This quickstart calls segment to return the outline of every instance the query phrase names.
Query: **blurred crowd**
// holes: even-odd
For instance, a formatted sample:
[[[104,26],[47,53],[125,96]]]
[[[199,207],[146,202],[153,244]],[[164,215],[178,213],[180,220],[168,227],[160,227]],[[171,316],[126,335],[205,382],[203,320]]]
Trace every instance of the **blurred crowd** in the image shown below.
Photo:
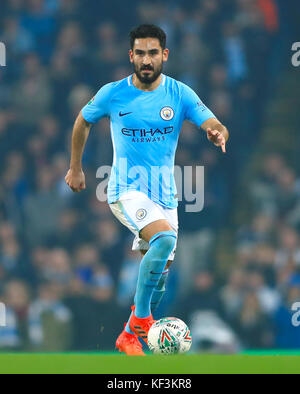
[[[190,320],[199,347],[204,348],[209,344],[223,350],[233,350],[243,346],[247,348],[278,348],[289,349],[300,348],[299,324],[291,318],[298,309],[297,304],[293,309],[293,304],[300,302],[300,179],[284,157],[276,152],[265,156],[253,177],[247,183],[244,207],[251,212],[249,216],[251,220],[237,227],[236,236],[234,243],[234,263],[229,271],[225,281],[220,282],[217,272],[207,269],[200,270],[194,277],[193,292],[187,295],[175,309],[175,313],[180,310],[184,311],[183,317]],[[212,338],[211,332],[202,332],[199,326],[199,318],[204,317],[208,323],[213,320],[200,313],[207,310],[215,312],[228,326],[221,329],[223,335],[227,334],[226,339],[222,340],[222,334],[218,333]],[[231,330],[238,335],[238,339],[229,335]]]
[[[199,326],[193,312],[210,310],[235,333],[243,347],[300,347],[299,337],[287,321],[289,314],[287,303],[300,297],[300,278],[296,271],[300,265],[300,231],[299,179],[280,154],[267,157],[252,180],[247,194],[253,210],[252,223],[246,223],[237,230],[236,253],[229,276],[220,281],[215,268],[215,241],[232,215],[238,182],[261,134],[265,112],[284,70],[284,56],[289,32],[287,7],[279,0],[195,0],[114,2],[67,0],[1,0],[0,41],[6,44],[7,66],[0,69],[0,299],[7,307],[7,326],[0,328],[0,349],[27,350],[110,350],[128,315],[133,299],[140,258],[136,252],[131,251],[132,235],[116,221],[106,203],[96,199],[96,188],[100,181],[96,176],[96,168],[113,163],[108,119],[104,119],[92,128],[82,160],[88,188],[79,194],[71,192],[63,180],[69,164],[72,125],[79,111],[103,84],[124,78],[133,72],[128,57],[130,29],[140,23],[156,23],[166,31],[170,58],[164,69],[165,73],[191,86],[205,103],[228,128],[231,134],[226,156],[208,142],[204,134],[188,122],[183,125],[176,158],[177,165],[205,166],[205,208],[199,213],[185,213],[185,201],[179,204],[180,233],[176,259],[168,283],[168,291],[158,311],[158,315],[174,312],[195,327]]]

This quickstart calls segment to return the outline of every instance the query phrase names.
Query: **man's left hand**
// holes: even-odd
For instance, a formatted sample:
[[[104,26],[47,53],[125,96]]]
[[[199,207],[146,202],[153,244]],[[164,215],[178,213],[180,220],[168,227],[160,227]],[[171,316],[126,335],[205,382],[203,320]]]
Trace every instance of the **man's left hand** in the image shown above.
[[[223,153],[226,153],[226,141],[224,136],[220,131],[209,128],[208,127],[206,131],[207,133],[207,137],[209,141],[213,142],[216,146],[220,146],[222,150]]]

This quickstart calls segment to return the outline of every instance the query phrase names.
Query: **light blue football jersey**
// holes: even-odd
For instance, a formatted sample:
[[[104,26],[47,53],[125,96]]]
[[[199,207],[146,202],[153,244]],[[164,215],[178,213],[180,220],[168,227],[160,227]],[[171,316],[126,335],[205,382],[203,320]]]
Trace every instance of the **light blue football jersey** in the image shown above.
[[[176,196],[176,188],[174,176],[174,159],[180,131],[184,120],[188,120],[199,127],[205,120],[216,117],[202,102],[196,93],[188,86],[162,73],[161,84],[153,91],[143,91],[135,87],[132,82],[132,75],[119,81],[106,84],[99,90],[95,96],[82,110],[82,115],[87,122],[95,123],[101,118],[106,116],[110,118],[111,135],[113,146],[113,163],[108,186],[108,203],[112,203],[118,200],[121,195],[132,190],[138,190],[146,194],[150,199],[166,208],[176,208],[178,204]]]

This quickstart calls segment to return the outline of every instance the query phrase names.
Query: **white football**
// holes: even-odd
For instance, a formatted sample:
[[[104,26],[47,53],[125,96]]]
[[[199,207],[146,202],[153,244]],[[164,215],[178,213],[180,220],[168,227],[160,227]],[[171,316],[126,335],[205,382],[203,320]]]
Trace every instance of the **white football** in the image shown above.
[[[177,318],[173,317],[167,317],[159,320],[154,323],[151,327],[148,334],[148,345],[151,352],[155,354],[182,354],[188,352],[191,346],[192,342],[191,334],[189,329],[187,325],[181,320]]]

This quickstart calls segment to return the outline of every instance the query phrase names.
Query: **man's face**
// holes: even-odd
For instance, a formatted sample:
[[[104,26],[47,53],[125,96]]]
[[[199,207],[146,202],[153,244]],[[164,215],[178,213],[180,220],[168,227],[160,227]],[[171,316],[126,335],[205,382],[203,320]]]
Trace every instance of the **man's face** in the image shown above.
[[[158,78],[162,71],[163,66],[163,62],[167,62],[169,51],[168,49],[162,49],[159,42],[158,38],[140,38],[135,40],[133,50],[129,51],[130,62],[134,64],[134,71],[137,77],[142,83],[147,84],[151,84]]]

